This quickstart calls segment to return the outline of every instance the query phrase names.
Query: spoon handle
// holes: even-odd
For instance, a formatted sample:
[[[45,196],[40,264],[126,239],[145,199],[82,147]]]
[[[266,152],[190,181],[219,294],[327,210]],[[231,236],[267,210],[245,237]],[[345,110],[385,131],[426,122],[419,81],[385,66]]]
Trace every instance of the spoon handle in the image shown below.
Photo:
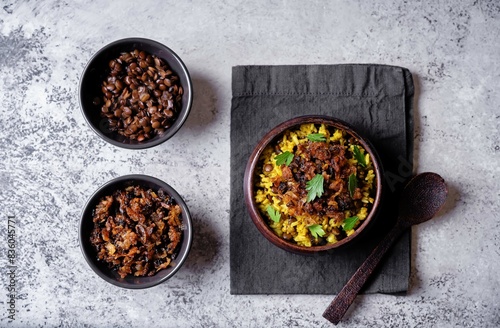
[[[397,224],[376,247],[351,278],[324,312],[323,317],[335,324],[338,324],[354,300],[356,296],[368,279],[383,257],[384,255],[395,241],[406,228],[400,224]]]

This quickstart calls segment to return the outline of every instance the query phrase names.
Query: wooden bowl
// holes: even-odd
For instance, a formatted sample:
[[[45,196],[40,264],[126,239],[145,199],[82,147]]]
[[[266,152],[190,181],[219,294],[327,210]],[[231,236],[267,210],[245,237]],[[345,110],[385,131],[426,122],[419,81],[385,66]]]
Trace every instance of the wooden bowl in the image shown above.
[[[358,134],[353,127],[342,121],[331,117],[325,116],[310,115],[297,117],[282,123],[270,130],[257,144],[250,156],[245,170],[244,179],[244,193],[245,203],[251,218],[253,222],[262,235],[274,245],[290,252],[301,254],[309,254],[338,248],[349,244],[359,236],[370,224],[374,220],[380,206],[382,194],[382,176],[383,172],[380,160],[374,148],[369,141]],[[372,208],[367,216],[352,234],[334,243],[317,246],[306,247],[283,239],[276,235],[268,224],[266,216],[262,214],[257,205],[255,199],[255,194],[256,190],[255,185],[256,171],[261,155],[266,147],[281,137],[286,130],[297,129],[300,125],[308,123],[322,124],[343,130],[356,139],[359,143],[369,154],[373,165],[375,176],[374,182],[376,186],[376,191]]]

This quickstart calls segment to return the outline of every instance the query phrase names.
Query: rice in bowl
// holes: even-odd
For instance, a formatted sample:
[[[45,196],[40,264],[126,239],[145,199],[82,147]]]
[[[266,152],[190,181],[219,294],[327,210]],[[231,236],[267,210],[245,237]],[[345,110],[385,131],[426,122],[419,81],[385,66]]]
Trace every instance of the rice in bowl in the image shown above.
[[[256,178],[254,199],[263,217],[276,235],[289,242],[303,247],[320,246],[336,243],[354,233],[372,210],[376,193],[376,176],[371,156],[354,136],[339,128],[323,124],[306,123],[287,130],[277,139],[266,147],[259,158],[255,173]]]

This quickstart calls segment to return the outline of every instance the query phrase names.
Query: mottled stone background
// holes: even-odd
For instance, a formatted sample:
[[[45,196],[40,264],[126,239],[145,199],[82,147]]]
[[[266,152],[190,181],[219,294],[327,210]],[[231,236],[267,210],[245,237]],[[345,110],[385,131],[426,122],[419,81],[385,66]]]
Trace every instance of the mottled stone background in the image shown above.
[[[340,327],[500,327],[500,226],[499,213],[500,103],[500,4],[497,0],[441,1],[191,1],[25,1],[3,1],[0,10],[0,248],[1,252],[0,299],[0,326],[5,327],[291,327],[330,327],[329,323],[320,316],[334,295],[238,296],[229,295],[229,125],[231,66],[255,64],[305,64],[378,63],[403,66],[411,70],[417,87],[416,108],[415,155],[416,171],[437,171],[449,182],[449,201],[438,218],[413,229],[411,288],[407,296],[371,295],[359,296]],[[80,213],[87,198],[100,185],[114,177],[131,173],[147,173],[171,183],[185,198],[195,219],[196,231],[192,252],[184,267],[167,283],[143,291],[119,289],[98,278],[84,261],[79,248],[77,234]],[[109,42],[129,36],[149,37],[170,46],[185,62],[193,77],[195,93],[193,111],[182,130],[171,140],[150,150],[129,151],[104,143],[88,128],[80,112],[77,95],[80,72],[94,52]],[[14,214],[17,224],[16,316],[14,322],[8,320],[7,218]]]

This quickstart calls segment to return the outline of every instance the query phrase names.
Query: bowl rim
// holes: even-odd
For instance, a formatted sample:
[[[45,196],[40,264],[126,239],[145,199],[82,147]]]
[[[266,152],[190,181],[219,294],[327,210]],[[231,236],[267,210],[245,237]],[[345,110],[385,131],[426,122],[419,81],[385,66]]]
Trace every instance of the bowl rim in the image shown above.
[[[363,233],[379,212],[383,190],[382,172],[383,172],[381,161],[374,147],[369,140],[363,137],[349,124],[340,119],[325,115],[302,115],[287,120],[277,125],[268,132],[262,137],[254,148],[250,156],[245,169],[243,185],[245,203],[251,219],[261,234],[269,241],[273,244],[285,250],[299,254],[311,254],[330,250],[342,247]],[[307,247],[298,245],[284,240],[276,235],[268,225],[257,207],[254,197],[255,190],[253,181],[257,165],[260,157],[266,146],[281,135],[287,130],[306,123],[325,124],[339,128],[347,132],[358,140],[363,147],[371,156],[376,176],[376,183],[377,189],[373,206],[370,212],[353,234],[333,244]]]
[[[153,147],[165,142],[175,135],[184,124],[188,117],[192,107],[193,101],[193,90],[192,79],[187,67],[180,57],[169,47],[155,40],[141,37],[130,37],[116,40],[101,47],[98,51],[93,54],[87,62],[79,80],[78,89],[78,95],[80,110],[88,126],[103,140],[115,146],[126,149],[145,149]],[[113,47],[129,43],[147,43],[166,50],[178,63],[181,68],[183,74],[186,78],[185,84],[187,85],[189,92],[185,109],[185,114],[179,117],[175,120],[176,125],[174,129],[169,129],[159,138],[155,140],[136,144],[126,144],[109,137],[93,124],[88,116],[83,104],[83,93],[82,88],[84,80],[88,72],[92,69],[92,65],[97,58],[103,53]],[[183,82],[183,88],[186,89],[186,87]],[[181,72],[176,71],[179,76]],[[171,64],[167,61],[169,65]]]
[[[101,185],[87,200],[80,215],[78,238],[80,249],[86,262],[95,273],[104,280],[113,285],[128,289],[146,289],[160,284],[169,279],[177,273],[188,258],[191,248],[193,240],[193,227],[192,218],[186,203],[174,188],[165,182],[157,178],[148,175],[138,174],[131,174],[117,177]],[[125,281],[121,281],[111,278],[100,270],[94,262],[97,261],[92,258],[84,244],[84,239],[90,236],[83,236],[84,227],[89,224],[88,221],[92,219],[84,215],[92,205],[94,206],[101,196],[100,194],[106,189],[115,185],[119,185],[133,180],[145,182],[154,184],[165,191],[174,198],[177,204],[181,206],[182,214],[182,223],[186,227],[183,231],[183,240],[179,250],[184,246],[185,250],[182,254],[178,254],[175,260],[175,265],[170,273],[162,277],[146,283],[133,284]],[[138,281],[142,278],[154,278],[152,277],[135,277]]]

